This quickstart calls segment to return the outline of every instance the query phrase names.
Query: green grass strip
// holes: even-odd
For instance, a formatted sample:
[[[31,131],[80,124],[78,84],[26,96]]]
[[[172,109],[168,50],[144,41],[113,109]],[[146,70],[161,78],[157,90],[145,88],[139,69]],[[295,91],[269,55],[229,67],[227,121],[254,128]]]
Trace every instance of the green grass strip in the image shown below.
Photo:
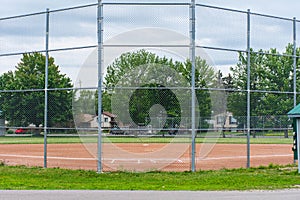
[[[99,190],[193,190],[191,191],[200,190],[269,190],[289,188],[293,188],[298,187],[300,183],[300,179],[295,166],[277,166],[271,165],[267,167],[263,167],[246,169],[235,169],[229,170],[225,169],[216,171],[182,172],[153,172],[141,173],[121,172],[103,173],[99,174],[94,171],[74,170],[70,170],[54,168],[45,169],[41,168],[30,168],[22,166],[13,167],[2,164],[0,167],[0,189],[8,190]]]
[[[116,143],[168,143],[172,142],[177,143],[191,143],[191,138],[175,138],[165,137],[167,138],[159,137],[103,137],[103,142],[105,143],[109,142]],[[97,136],[89,137],[90,136],[80,137],[73,136],[71,137],[48,137],[47,142],[50,144],[56,144],[77,143],[97,143]],[[0,144],[44,144],[44,137],[9,137],[0,137]],[[246,144],[246,138],[196,138],[196,143],[211,143],[232,144]],[[253,144],[292,144],[292,138],[266,137],[258,137],[256,138],[250,138],[250,143]]]

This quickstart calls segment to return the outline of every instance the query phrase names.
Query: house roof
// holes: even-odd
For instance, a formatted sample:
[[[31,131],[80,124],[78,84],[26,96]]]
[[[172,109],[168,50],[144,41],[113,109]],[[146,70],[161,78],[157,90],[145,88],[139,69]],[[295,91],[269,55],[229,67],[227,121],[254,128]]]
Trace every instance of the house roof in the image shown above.
[[[105,111],[102,113],[102,114],[112,118],[116,118],[116,115],[113,114],[109,112]]]
[[[96,117],[97,117],[96,115],[88,114],[80,114],[79,116],[80,122],[86,123],[89,122],[93,121],[95,118]],[[109,117],[112,118],[116,118],[116,115],[113,114],[109,112],[104,112],[101,114]]]
[[[299,119],[300,115],[300,104],[298,104],[298,105],[293,108],[293,109],[288,112],[288,117],[294,118],[292,117],[298,117]]]

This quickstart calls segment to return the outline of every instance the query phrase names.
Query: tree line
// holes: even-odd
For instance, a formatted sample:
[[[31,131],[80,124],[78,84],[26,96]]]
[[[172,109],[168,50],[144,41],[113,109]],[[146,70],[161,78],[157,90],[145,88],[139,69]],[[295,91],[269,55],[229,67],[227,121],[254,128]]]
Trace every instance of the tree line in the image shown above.
[[[33,124],[37,126],[44,125],[44,105],[45,95],[44,91],[45,81],[45,56],[40,53],[25,53],[13,71],[9,71],[0,75],[0,109],[9,126],[23,127]],[[282,53],[273,48],[256,52],[252,50],[250,54],[251,68],[250,82],[251,96],[250,100],[251,116],[285,115],[293,106],[293,56],[293,46],[289,44]],[[196,109],[200,129],[208,126],[206,118],[228,111],[233,113],[233,116],[246,116],[247,96],[247,53],[239,52],[238,63],[230,68],[230,74],[223,75],[221,71],[217,71],[200,57],[196,57],[195,75],[196,97],[197,102]],[[60,72],[59,66],[55,64],[54,58],[50,57],[48,71],[48,86],[54,90],[48,90],[48,126],[59,127],[74,127],[73,111],[98,115],[97,104],[97,92],[86,90],[70,90],[73,86],[70,78]],[[152,64],[168,66],[186,80],[190,88],[192,62],[188,59],[181,62],[144,50],[139,50],[134,52],[128,52],[115,59],[113,63],[107,67],[107,72],[104,78],[102,97],[102,110],[112,112],[112,99],[115,88],[127,72],[135,69],[140,66]],[[150,120],[150,110],[153,105],[161,105],[165,110],[167,118],[172,120],[166,122],[165,126],[172,126],[182,118],[179,101],[170,89],[164,85],[150,82],[139,87],[126,102],[130,103],[129,110],[132,120],[137,124],[147,124]],[[300,56],[300,49],[297,47],[297,56]],[[297,57],[296,63],[298,67],[300,61]],[[297,89],[300,83],[297,79]],[[133,81],[135,77],[128,77]],[[297,77],[300,75],[297,69]],[[176,83],[175,78],[172,82]]]

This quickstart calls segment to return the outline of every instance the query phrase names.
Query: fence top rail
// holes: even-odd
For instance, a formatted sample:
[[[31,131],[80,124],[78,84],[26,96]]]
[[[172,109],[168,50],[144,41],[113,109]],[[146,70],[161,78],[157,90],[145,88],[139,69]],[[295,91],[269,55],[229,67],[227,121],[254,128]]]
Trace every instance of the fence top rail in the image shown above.
[[[38,15],[46,14],[47,12],[48,11],[43,11],[41,12],[29,13],[27,14],[17,15],[6,17],[4,17],[0,18],[0,21],[13,19],[20,18],[28,17]]]
[[[94,4],[88,4],[76,6],[68,7],[59,9],[55,9],[47,11],[45,9],[45,11],[29,13],[25,14],[17,15],[5,17],[0,18],[0,21],[4,20],[8,20],[18,18],[31,17],[29,16],[41,15],[45,14],[49,12],[50,13],[65,11],[69,10],[78,9],[89,7],[95,6],[99,4],[95,3],[92,3]]]
[[[185,5],[189,5],[189,3],[172,3],[156,2],[158,3],[143,2],[129,3],[131,2],[126,3],[116,2],[104,2],[103,5],[129,5],[127,6],[136,5],[162,5],[169,6],[173,5],[176,6]],[[69,7],[58,9],[49,10],[49,13],[61,12],[64,11],[78,9],[89,7],[97,6],[99,4],[97,3],[93,3],[91,4],[87,4],[76,6]],[[10,16],[6,17],[2,17],[1,16],[0,21],[5,20],[28,17],[38,15],[46,14],[48,12],[46,11],[42,11],[40,12],[36,12],[18,15]]]
[[[177,6],[187,6],[191,4],[187,2],[134,2],[102,2],[102,5],[115,5],[130,6],[134,5],[147,6]],[[245,14],[249,13],[246,11],[241,10],[222,7],[203,4],[196,3],[195,6],[223,10],[232,12],[236,12]],[[70,10],[96,6],[99,4],[97,3],[89,3],[91,4],[86,4],[82,5],[69,7],[58,9],[49,10],[48,12],[50,13],[59,12]],[[5,17],[0,18],[0,21],[5,20],[28,17],[38,15],[46,14],[47,13],[46,9],[45,11],[29,13],[27,14],[17,15]],[[259,13],[253,12],[249,12],[252,15],[260,16],[265,17],[272,18],[289,21],[293,21],[300,22],[300,20],[297,20],[293,18],[282,17],[278,16]]]
[[[264,17],[278,19],[280,20],[291,21],[291,22],[294,21],[294,18],[281,17],[273,15],[270,15],[253,12],[250,12],[251,15],[254,15]],[[299,20],[298,22],[300,22]]]
[[[247,14],[248,12],[248,11],[246,11],[235,9],[228,8],[215,6],[208,5],[202,4],[196,4],[196,6],[209,8],[214,9],[222,10],[227,11],[240,13]],[[278,16],[265,14],[253,12],[249,12],[250,13],[249,14],[263,17],[279,19],[281,20],[292,21],[295,19],[293,18],[282,17]],[[296,22],[300,22],[300,20],[296,20]]]
[[[123,6],[129,5],[127,6],[136,5],[146,5],[151,6],[149,5],[156,6],[160,6],[158,5],[167,6],[172,6],[170,5],[179,6],[183,6],[190,5],[190,3],[184,2],[179,3],[173,2],[104,2],[101,4],[106,5],[125,5]]]
[[[247,14],[247,11],[245,11],[234,9],[221,7],[209,5],[203,4],[196,4],[196,6],[200,7],[204,7],[214,9],[222,10],[226,11],[235,12],[246,14]]]
[[[63,8],[59,9],[54,9],[49,11],[50,13],[59,12],[66,11],[70,10],[79,9],[90,7],[96,6],[99,4],[97,3],[91,3],[93,4],[88,4],[76,6]]]

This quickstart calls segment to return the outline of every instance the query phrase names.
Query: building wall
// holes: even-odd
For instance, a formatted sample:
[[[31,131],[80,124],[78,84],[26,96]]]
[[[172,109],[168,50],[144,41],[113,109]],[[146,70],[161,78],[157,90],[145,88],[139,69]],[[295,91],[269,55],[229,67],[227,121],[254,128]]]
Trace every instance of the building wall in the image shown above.
[[[214,117],[214,128],[218,128],[231,129],[237,128],[237,122],[235,118],[233,117],[232,113],[228,112],[226,113],[219,114],[215,116]]]
[[[110,122],[112,121],[111,117],[110,117],[106,115],[102,114],[101,117],[101,123],[102,121],[101,126],[103,128],[109,128],[111,127],[111,123]],[[91,122],[90,120],[90,127],[95,128],[99,127],[98,126],[98,118],[96,115],[92,120]]]

